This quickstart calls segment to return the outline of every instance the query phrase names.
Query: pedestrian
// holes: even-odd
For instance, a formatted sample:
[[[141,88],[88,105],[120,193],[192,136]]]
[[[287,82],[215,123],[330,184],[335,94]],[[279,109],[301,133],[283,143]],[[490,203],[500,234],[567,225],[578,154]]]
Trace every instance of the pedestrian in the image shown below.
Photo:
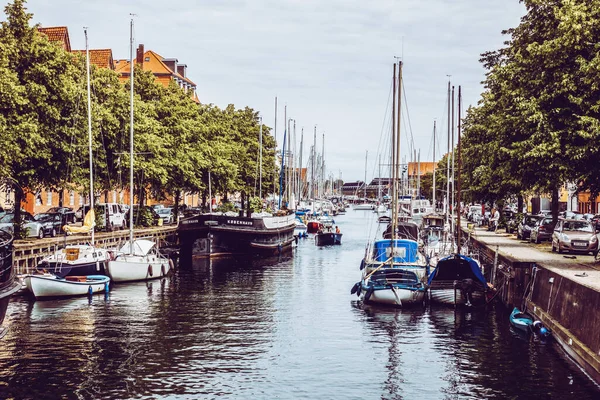
[[[339,228],[340,227],[336,226],[336,234],[340,234],[341,233]]]
[[[493,210],[492,217],[490,220],[491,225],[489,230],[492,231],[496,231],[498,226],[498,223],[500,218],[500,214],[498,209],[494,208]]]

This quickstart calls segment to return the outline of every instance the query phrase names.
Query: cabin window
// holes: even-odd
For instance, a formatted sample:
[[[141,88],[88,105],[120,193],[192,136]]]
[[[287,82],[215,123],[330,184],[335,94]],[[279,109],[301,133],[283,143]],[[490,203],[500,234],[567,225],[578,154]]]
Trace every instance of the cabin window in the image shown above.
[[[388,259],[392,257],[392,251],[394,257],[398,257],[405,258],[406,256],[406,248],[402,247],[397,247],[395,248],[390,247],[386,248],[386,256]]]

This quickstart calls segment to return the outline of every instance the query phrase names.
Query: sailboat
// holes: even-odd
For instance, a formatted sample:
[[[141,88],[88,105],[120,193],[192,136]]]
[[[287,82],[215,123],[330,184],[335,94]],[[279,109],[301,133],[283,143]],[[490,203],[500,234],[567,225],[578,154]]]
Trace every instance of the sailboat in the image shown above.
[[[91,231],[91,245],[69,245],[45,258],[37,265],[37,270],[45,272],[41,274],[26,274],[23,279],[26,286],[36,298],[73,296],[90,294],[108,291],[110,279],[103,275],[109,256],[108,251],[94,246],[94,200],[92,142],[90,73],[87,31],[85,29],[86,47],[87,93],[88,129],[89,155],[90,183],[90,210],[85,218],[84,228],[79,228],[79,231]],[[68,225],[64,230],[69,231]]]
[[[364,191],[364,195],[363,202],[358,204],[355,204],[351,207],[355,210],[373,210],[375,209],[375,205],[371,203],[368,202],[367,197],[367,167],[368,151],[366,152],[365,161],[365,172]]]
[[[129,224],[129,239],[121,248],[117,250],[115,258],[108,262],[107,269],[108,274],[114,282],[121,282],[147,280],[161,278],[167,275],[171,270],[173,265],[171,260],[159,252],[154,241],[143,239],[133,239],[133,232],[134,227],[133,220],[133,212],[130,211],[129,215],[130,219]],[[133,100],[134,92],[133,88],[134,82],[133,43],[133,18],[130,27],[131,31],[130,46],[130,209],[133,210],[133,187],[133,171],[134,153],[133,149],[134,123],[134,104]]]
[[[459,254],[461,246],[460,214],[456,220],[457,225],[456,230],[457,240],[456,253],[442,258],[428,278],[430,302],[451,305],[466,305],[481,304],[485,303],[488,284],[482,273],[479,262],[475,259],[466,255]],[[456,204],[460,204],[461,194],[460,164],[461,150],[460,142],[461,124],[460,114],[461,102],[461,89],[459,85],[458,96],[458,142],[457,149],[458,171]]]
[[[396,108],[396,64],[394,64],[392,122],[392,218],[389,238],[374,241],[368,248],[361,264],[362,276],[361,281],[356,283],[351,290],[351,294],[355,293],[366,303],[373,303],[403,307],[423,304],[427,288],[424,282],[427,272],[427,263],[419,253],[417,240],[405,239],[400,239],[398,235],[398,214],[399,210],[398,195],[398,178],[400,174],[399,164],[400,154],[400,107],[402,76],[402,62],[399,62],[398,91],[398,125],[395,124]]]
[[[6,332],[6,329],[1,326],[4,319],[11,295],[19,290],[20,284],[15,279],[15,275],[12,262],[13,256],[13,241],[14,237],[9,233],[3,230],[0,230],[0,338],[2,338]]]

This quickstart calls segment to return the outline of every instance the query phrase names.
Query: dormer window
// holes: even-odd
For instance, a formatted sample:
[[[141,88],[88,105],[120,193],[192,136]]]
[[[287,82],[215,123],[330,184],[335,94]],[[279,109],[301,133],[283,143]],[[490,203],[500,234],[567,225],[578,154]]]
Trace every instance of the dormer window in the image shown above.
[[[150,57],[145,57],[144,60],[145,62],[149,62],[150,61]]]

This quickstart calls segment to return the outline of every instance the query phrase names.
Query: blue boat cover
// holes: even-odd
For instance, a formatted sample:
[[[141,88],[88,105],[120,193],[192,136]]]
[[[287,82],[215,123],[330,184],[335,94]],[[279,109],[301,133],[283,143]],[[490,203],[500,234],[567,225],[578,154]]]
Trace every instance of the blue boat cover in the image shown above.
[[[394,257],[393,261],[399,263],[413,263],[418,261],[418,244],[416,241],[405,239],[398,239],[394,240],[388,239],[375,241],[373,251],[374,259],[379,262],[386,262],[392,255],[392,246],[394,253]]]
[[[458,254],[456,255],[450,255],[439,260],[435,269],[430,275],[428,279],[428,285],[431,285],[432,280],[453,280],[472,279],[477,280],[487,286],[487,282],[481,271],[478,263],[471,258],[463,255]]]

